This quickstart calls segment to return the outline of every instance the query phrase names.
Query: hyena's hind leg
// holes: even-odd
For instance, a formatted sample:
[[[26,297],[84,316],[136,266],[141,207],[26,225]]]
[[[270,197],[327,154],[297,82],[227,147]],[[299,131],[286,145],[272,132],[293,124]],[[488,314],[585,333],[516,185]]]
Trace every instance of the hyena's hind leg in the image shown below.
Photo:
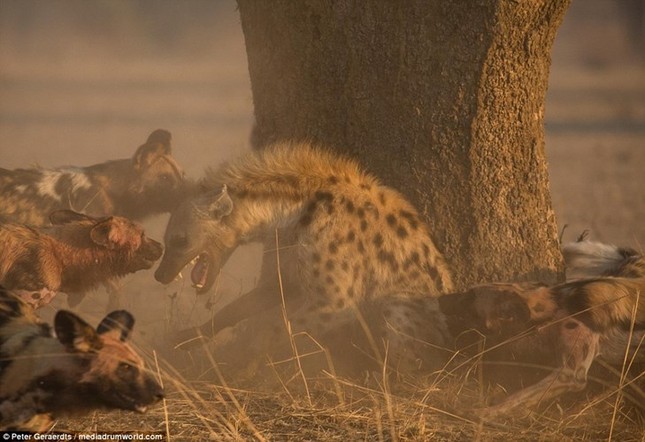
[[[599,352],[599,335],[574,318],[566,318],[558,323],[547,327],[556,327],[559,338],[559,351],[561,355],[561,367],[557,368],[545,378],[533,385],[518,391],[497,405],[486,408],[480,412],[481,417],[492,418],[521,410],[525,412],[529,412],[541,403],[568,392],[581,391],[586,387],[588,370]]]
[[[372,326],[375,340],[381,347],[382,352],[379,356],[386,358],[388,366],[396,372],[403,373],[426,372],[442,368],[452,354],[449,343],[451,340],[444,316],[440,310],[437,298],[413,296],[404,293],[388,296],[368,303],[366,307],[361,309],[365,314],[366,323]]]

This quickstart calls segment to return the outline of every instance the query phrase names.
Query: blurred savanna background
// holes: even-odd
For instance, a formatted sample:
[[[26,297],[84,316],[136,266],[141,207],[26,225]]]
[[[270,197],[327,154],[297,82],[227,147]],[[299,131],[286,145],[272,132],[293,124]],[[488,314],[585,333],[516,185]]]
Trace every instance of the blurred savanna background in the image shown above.
[[[164,128],[173,134],[173,153],[190,177],[198,178],[205,169],[248,150],[253,118],[253,106],[240,18],[234,0],[0,0],[0,167],[88,165],[113,159],[130,157],[153,129]],[[591,239],[645,249],[645,13],[644,0],[574,0],[555,41],[546,109],[546,142],[553,206],[565,240],[573,240],[583,229],[591,230]],[[191,322],[198,323],[209,315],[208,309],[252,288],[258,275],[260,247],[251,245],[236,253],[224,270],[218,293],[208,299],[198,299],[183,279],[165,287],[155,282],[150,271],[124,279],[125,304],[138,318],[138,340],[145,349],[162,345],[164,335]],[[105,292],[100,289],[78,307],[85,316],[97,321],[105,310]],[[160,217],[144,223],[149,235],[161,241],[167,217]],[[145,424],[147,429],[163,428],[164,415],[156,414],[157,422]],[[189,436],[199,430],[183,428],[176,421],[172,430]],[[213,429],[215,425],[206,418],[193,426]],[[126,429],[138,430],[138,418],[128,422]],[[55,307],[65,306],[64,298]],[[188,412],[186,422],[195,417]],[[99,419],[96,427],[105,427]]]

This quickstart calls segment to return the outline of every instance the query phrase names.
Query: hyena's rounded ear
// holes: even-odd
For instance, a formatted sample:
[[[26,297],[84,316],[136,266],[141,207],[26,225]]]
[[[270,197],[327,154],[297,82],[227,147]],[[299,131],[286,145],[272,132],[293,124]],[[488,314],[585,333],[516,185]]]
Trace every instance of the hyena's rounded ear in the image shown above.
[[[97,328],[98,335],[111,334],[116,338],[122,341],[126,341],[130,335],[135,322],[133,315],[124,310],[118,310],[110,313],[103,319]]]
[[[65,310],[61,310],[56,314],[54,322],[54,327],[57,339],[70,351],[84,352],[98,351],[103,346],[96,331],[82,319],[73,313]]]
[[[220,189],[208,192],[198,198],[197,208],[199,213],[218,221],[227,216],[233,211],[234,204],[228,192],[226,184]]]
[[[223,185],[221,191],[215,196],[213,200],[210,204],[208,210],[209,214],[214,218],[219,220],[220,219],[231,214],[234,204],[228,192],[226,185]]]
[[[150,134],[145,144],[141,145],[134,154],[133,163],[135,168],[139,168],[144,167],[152,163],[155,158],[164,155],[171,155],[171,133],[162,129],[158,129]]]
[[[61,225],[73,222],[81,221],[86,220],[94,220],[94,218],[84,214],[70,210],[66,209],[60,209],[62,210],[57,210],[50,213],[49,218],[52,225]]]

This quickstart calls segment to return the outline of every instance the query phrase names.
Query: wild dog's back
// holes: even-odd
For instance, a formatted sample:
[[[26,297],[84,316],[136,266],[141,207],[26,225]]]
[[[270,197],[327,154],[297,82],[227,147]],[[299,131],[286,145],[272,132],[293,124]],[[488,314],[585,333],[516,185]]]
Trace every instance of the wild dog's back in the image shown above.
[[[150,134],[147,141],[139,147],[131,159],[114,160],[86,167],[67,166],[49,169],[40,167],[12,170],[0,169],[0,222],[13,222],[31,225],[47,225],[50,212],[60,209],[69,209],[97,216],[118,215],[133,219],[141,219],[151,215],[169,211],[176,205],[186,189],[183,171],[171,154],[170,133],[164,130],[156,130]]]

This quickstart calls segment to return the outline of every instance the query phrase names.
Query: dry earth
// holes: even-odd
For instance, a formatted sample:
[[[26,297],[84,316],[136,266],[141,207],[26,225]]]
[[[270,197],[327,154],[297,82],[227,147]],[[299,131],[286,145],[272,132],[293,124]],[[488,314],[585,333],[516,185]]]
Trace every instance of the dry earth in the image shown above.
[[[239,18],[233,1],[155,2],[153,11],[144,9],[150,2],[1,1],[0,6],[0,167],[83,165],[130,156],[154,128],[165,128],[173,132],[174,153],[191,177],[199,177],[205,165],[214,165],[247,149],[252,119],[252,101]],[[553,405],[545,414],[486,428],[466,416],[449,416],[462,405],[480,402],[479,392],[468,384],[444,385],[438,392],[433,383],[422,382],[404,395],[394,394],[384,387],[366,391],[356,385],[312,384],[311,401],[291,381],[280,393],[271,395],[225,388],[221,379],[212,383],[185,382],[164,359],[163,337],[171,331],[207,317],[206,299],[197,300],[183,280],[164,287],[155,283],[150,272],[125,279],[126,304],[138,318],[137,340],[150,356],[156,348],[169,393],[166,403],[144,416],[123,413],[95,414],[90,419],[61,422],[58,429],[156,431],[169,432],[172,441],[265,438],[273,440],[500,440],[606,440],[614,423],[613,440],[644,440],[643,422],[621,413],[613,419],[614,397],[602,400],[585,411],[580,403]],[[645,249],[645,81],[645,65],[634,57],[620,16],[610,1],[596,1],[572,7],[556,43],[546,114],[547,144],[553,204],[561,227],[569,225],[564,238],[571,239],[584,229],[591,229],[594,239]],[[215,305],[254,286],[260,247],[247,247],[227,264]],[[98,320],[104,309],[105,293],[98,291],[79,307],[84,316]],[[161,239],[165,217],[145,223],[150,235]],[[455,399],[457,389],[465,390]]]

